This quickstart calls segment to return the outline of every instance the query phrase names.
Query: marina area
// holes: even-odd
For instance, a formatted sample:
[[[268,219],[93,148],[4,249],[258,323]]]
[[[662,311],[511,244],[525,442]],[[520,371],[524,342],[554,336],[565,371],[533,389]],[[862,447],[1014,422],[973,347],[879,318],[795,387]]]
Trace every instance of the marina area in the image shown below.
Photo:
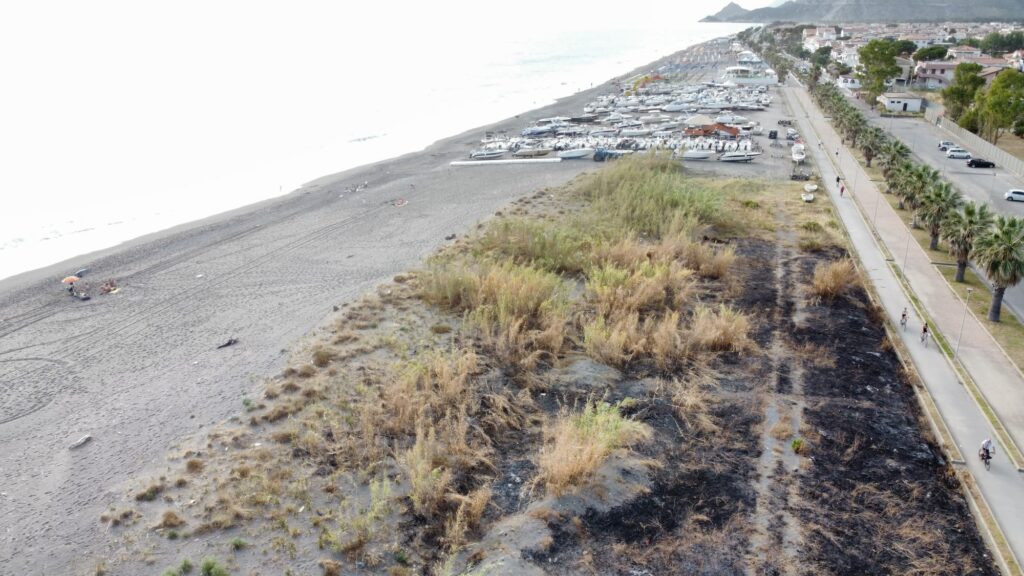
[[[722,41],[706,44],[706,49],[612,84],[614,90],[601,94],[577,110],[565,115],[536,118],[517,131],[488,131],[468,153],[468,158],[451,162],[452,167],[480,164],[507,164],[591,160],[602,162],[634,154],[665,153],[696,171],[740,175],[752,171],[735,165],[757,164],[756,173],[773,178],[806,180],[812,176],[804,166],[807,157],[805,144],[776,93],[777,77],[759,58],[739,44]]]

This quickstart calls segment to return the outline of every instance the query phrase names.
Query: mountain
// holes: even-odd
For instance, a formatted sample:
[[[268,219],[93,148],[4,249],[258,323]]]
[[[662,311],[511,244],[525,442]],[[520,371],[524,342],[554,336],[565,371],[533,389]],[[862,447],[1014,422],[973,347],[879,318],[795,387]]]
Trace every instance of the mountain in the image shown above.
[[[747,10],[732,2],[717,13],[701,20],[707,22],[741,22],[760,23],[783,22],[871,22],[962,21],[966,18],[973,21],[1017,21],[1024,12],[1024,0],[975,0],[971,2],[968,10],[964,4],[954,0],[791,0],[777,6]]]

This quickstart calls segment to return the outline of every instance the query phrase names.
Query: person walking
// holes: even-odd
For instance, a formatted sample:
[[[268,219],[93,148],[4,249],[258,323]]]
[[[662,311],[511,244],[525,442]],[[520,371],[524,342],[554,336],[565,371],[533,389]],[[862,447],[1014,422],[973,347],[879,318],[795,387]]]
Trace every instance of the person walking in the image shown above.
[[[845,186],[841,185],[839,190],[841,199],[842,198],[844,197],[845,190]]]
[[[900,321],[900,325],[903,330],[905,330],[907,325],[908,319],[908,313],[907,308],[904,308],[901,315]]]
[[[928,327],[927,322],[924,322],[922,326],[922,330],[920,338],[922,342],[927,349],[928,346],[928,341],[930,334]]]

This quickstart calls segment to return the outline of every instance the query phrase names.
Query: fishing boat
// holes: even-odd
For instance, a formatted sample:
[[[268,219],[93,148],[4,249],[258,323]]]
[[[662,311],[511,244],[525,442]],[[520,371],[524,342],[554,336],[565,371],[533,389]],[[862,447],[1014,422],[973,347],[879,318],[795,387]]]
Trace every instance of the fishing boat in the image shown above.
[[[471,151],[470,158],[477,160],[487,160],[501,158],[507,151],[503,149],[480,149],[472,152]]]
[[[718,160],[724,162],[751,162],[755,157],[760,155],[762,153],[748,150],[735,150],[725,152],[720,156]]]
[[[520,158],[532,158],[545,156],[552,151],[550,148],[521,148],[513,153],[513,157]]]
[[[714,150],[708,150],[693,149],[684,151],[681,156],[683,160],[706,160],[714,156],[715,152]]]
[[[575,149],[559,151],[556,155],[563,159],[581,159],[591,155],[596,151],[592,148],[577,148]]]

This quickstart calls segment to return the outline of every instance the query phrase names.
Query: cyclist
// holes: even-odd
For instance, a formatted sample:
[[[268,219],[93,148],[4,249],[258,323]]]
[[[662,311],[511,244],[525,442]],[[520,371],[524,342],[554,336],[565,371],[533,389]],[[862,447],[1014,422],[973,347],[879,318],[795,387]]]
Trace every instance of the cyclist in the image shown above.
[[[979,451],[979,455],[980,457],[987,467],[994,454],[994,444],[990,438],[985,438],[981,444]]]

